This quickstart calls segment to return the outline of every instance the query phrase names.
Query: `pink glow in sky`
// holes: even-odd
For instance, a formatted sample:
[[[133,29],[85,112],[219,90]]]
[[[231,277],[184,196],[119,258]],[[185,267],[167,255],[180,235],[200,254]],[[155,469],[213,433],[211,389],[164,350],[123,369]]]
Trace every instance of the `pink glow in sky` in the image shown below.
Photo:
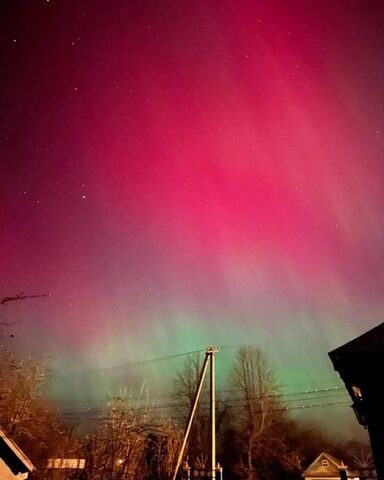
[[[62,0],[6,0],[1,8],[1,159],[0,197],[2,206],[0,263],[1,283],[6,291],[53,292],[49,300],[14,305],[1,313],[22,322],[14,337],[18,348],[43,353],[59,352],[64,359],[73,355],[85,364],[115,364],[139,355],[143,358],[203,347],[210,343],[237,345],[261,341],[271,353],[291,380],[296,372],[304,381],[333,376],[326,352],[382,321],[384,273],[381,263],[384,255],[383,222],[384,72],[382,58],[384,43],[383,17],[380,2],[347,1],[177,2],[82,1]]]

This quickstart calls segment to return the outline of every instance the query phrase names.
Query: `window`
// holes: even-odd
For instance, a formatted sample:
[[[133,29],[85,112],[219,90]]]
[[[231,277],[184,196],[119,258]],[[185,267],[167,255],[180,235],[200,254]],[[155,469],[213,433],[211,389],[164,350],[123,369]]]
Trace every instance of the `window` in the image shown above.
[[[354,385],[352,385],[352,391],[354,395],[357,399],[362,399],[362,394],[361,390],[358,386]]]
[[[329,464],[328,460],[324,459],[322,461],[322,466],[324,467],[328,467],[329,465]]]

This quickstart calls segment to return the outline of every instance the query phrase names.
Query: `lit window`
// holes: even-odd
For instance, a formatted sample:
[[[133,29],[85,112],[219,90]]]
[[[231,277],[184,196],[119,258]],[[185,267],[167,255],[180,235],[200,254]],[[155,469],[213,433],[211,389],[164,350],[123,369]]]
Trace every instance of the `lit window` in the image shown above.
[[[359,399],[362,399],[362,394],[361,390],[358,386],[354,385],[352,385],[352,390],[355,397]]]
[[[322,459],[322,466],[324,467],[328,467],[329,465],[329,464],[328,460],[324,459],[323,461]]]

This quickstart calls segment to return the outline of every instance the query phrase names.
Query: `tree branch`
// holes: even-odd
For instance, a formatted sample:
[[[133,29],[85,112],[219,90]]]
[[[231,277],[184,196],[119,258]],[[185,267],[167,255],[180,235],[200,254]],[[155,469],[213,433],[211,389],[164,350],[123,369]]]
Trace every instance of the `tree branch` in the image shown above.
[[[6,296],[0,299],[0,305],[5,305],[8,303],[15,301],[23,300],[31,298],[39,298],[52,296],[50,292],[41,294],[32,294],[28,295],[23,292],[19,293],[14,295],[8,296]]]

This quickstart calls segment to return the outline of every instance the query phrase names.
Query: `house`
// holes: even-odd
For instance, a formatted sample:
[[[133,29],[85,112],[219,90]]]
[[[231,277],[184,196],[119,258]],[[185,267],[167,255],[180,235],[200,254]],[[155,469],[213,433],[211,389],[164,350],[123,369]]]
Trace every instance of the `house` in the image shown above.
[[[23,480],[27,478],[29,473],[34,471],[36,469],[28,458],[10,437],[6,433],[0,426],[0,480]]]
[[[343,380],[352,400],[352,407],[360,424],[368,429],[374,461],[376,466],[376,472],[378,480],[384,480],[384,444],[383,440],[384,422],[383,394],[384,384],[381,367],[384,363],[384,322],[332,351],[328,354],[335,369]]]
[[[321,453],[309,466],[302,474],[302,477],[306,480],[340,480],[340,470],[346,470],[347,466],[340,460],[326,453]]]

